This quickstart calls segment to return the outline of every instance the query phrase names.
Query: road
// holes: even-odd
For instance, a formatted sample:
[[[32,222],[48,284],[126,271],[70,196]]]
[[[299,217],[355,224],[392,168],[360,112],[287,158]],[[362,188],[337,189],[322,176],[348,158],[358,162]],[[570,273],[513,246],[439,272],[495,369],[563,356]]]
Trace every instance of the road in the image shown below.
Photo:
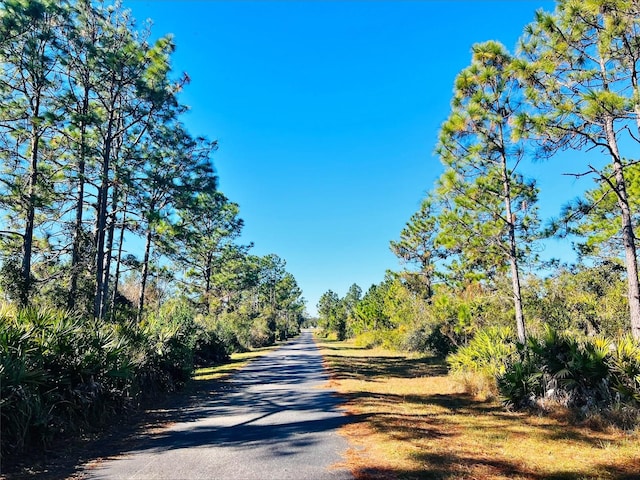
[[[322,359],[309,331],[305,331],[296,339],[274,351],[255,360],[211,391],[202,392],[203,397],[181,409],[177,421],[162,429],[145,435],[134,449],[116,457],[89,465],[81,476],[88,479],[213,479],[228,480],[275,479],[344,480],[353,478],[348,470],[332,466],[341,461],[348,442],[337,434],[337,429],[347,421],[339,406],[339,401],[331,391],[320,386],[328,380],[322,365]]]

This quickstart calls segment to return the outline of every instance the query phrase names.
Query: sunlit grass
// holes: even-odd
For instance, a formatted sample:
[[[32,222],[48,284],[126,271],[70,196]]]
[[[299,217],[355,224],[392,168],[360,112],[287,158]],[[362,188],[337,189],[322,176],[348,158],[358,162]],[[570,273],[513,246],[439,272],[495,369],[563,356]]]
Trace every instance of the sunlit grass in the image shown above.
[[[640,473],[640,439],[638,435],[611,429],[594,430],[556,418],[543,417],[506,411],[497,401],[482,401],[465,394],[460,386],[448,376],[442,363],[430,357],[408,356],[380,349],[367,350],[355,347],[349,342],[320,343],[327,365],[332,371],[331,386],[345,396],[347,408],[354,421],[343,428],[342,432],[352,443],[346,462],[358,478],[410,478],[539,479],[548,478],[589,479],[637,478]]]
[[[276,345],[267,347],[259,348],[247,352],[237,353],[233,353],[229,361],[222,364],[206,367],[196,369],[192,378],[196,381],[204,381],[220,379],[228,376],[237,370],[242,368],[251,360],[266,354],[279,347]]]

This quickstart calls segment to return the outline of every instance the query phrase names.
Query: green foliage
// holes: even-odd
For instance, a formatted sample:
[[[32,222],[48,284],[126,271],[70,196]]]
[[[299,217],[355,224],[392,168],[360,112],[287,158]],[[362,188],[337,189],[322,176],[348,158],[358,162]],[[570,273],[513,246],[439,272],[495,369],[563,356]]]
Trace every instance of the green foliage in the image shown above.
[[[24,281],[20,267],[20,259],[15,255],[11,255],[6,257],[0,268],[0,288],[7,296],[11,300],[18,302],[28,293],[28,286]]]
[[[47,446],[56,435],[103,422],[111,414],[126,403],[134,375],[132,360],[127,354],[129,344],[115,325],[86,322],[65,311],[5,308],[0,315],[0,350],[2,354],[0,371],[2,407],[2,451],[20,450],[27,445]]]
[[[194,317],[194,310],[183,301],[164,305],[158,313],[148,317],[141,325],[134,322],[110,323],[88,321],[62,310],[6,307],[0,312],[0,381],[1,445],[3,454],[20,452],[23,448],[37,446],[46,447],[58,436],[102,425],[115,415],[156,392],[178,389],[189,379],[196,360],[200,362],[220,361],[228,358],[225,347],[216,331]]]
[[[256,317],[251,324],[251,327],[249,331],[249,348],[259,348],[273,344],[275,339],[274,322],[274,316],[267,313],[267,314]]]
[[[439,247],[436,240],[439,232],[439,225],[440,221],[437,215],[439,204],[437,196],[430,192],[421,203],[420,209],[413,214],[400,234],[400,240],[390,242],[391,250],[400,260],[414,270],[409,270],[412,280],[412,290],[421,294],[426,298],[431,296],[433,283],[438,275],[437,263],[447,257],[446,249]]]
[[[640,343],[628,335],[621,338],[614,344],[615,348],[611,353],[607,360],[607,364],[609,368],[611,376],[611,387],[621,398],[623,402],[629,402],[636,406],[640,406]]]
[[[137,365],[140,370],[144,371],[144,382],[140,387],[146,391],[156,388],[163,390],[170,391],[180,387],[189,379],[194,366],[194,354],[199,332],[194,317],[195,313],[189,306],[182,302],[174,302],[163,306],[157,313],[149,315],[141,324],[141,343],[137,345],[142,354],[140,358],[145,359]]]
[[[397,349],[422,352],[429,352],[443,357],[467,343],[479,329],[492,325],[506,326],[512,323],[512,310],[509,303],[504,301],[509,298],[509,287],[506,283],[506,279],[500,279],[496,289],[492,289],[479,282],[469,283],[462,289],[456,289],[442,285],[435,285],[432,296],[424,298],[423,291],[414,289],[412,283],[402,274],[397,275],[389,274],[383,283],[377,285],[373,285],[356,305],[351,316],[347,317],[347,329],[359,344],[372,346],[377,345],[386,345]]]
[[[551,221],[547,233],[555,235],[560,238],[564,238],[570,235],[575,236],[577,240],[575,248],[582,257],[593,258],[599,262],[607,261],[618,256],[623,246],[622,227],[617,196],[608,182],[604,181],[585,191],[582,198],[577,198],[563,207],[558,218]],[[632,212],[637,212],[640,205],[640,165],[632,163],[625,167],[624,175],[628,201]],[[614,178],[611,166],[604,168],[603,175],[609,179]],[[637,213],[633,222],[637,224]]]
[[[468,372],[478,373],[493,377],[497,377],[505,373],[507,366],[511,364],[516,354],[515,336],[513,330],[508,327],[488,327],[477,332],[469,343],[447,357],[447,361],[453,373]]]
[[[389,281],[387,280],[378,285],[372,285],[353,309],[353,312],[349,322],[349,329],[351,333],[357,336],[370,331],[390,330],[393,326],[388,316],[384,310],[384,303],[389,285]]]
[[[469,378],[492,379],[505,402],[513,408],[545,407],[550,404],[561,404],[583,414],[605,411],[614,413],[622,408],[637,408],[640,404],[640,345],[630,335],[612,341],[600,336],[580,340],[569,334],[547,327],[543,335],[537,337],[531,336],[525,345],[517,343],[511,329],[491,327],[478,331],[468,344],[447,358],[452,374],[469,383]]]
[[[523,343],[526,338],[520,279],[524,255],[531,255],[538,224],[536,203],[538,191],[534,181],[526,179],[516,170],[526,151],[523,142],[513,131],[514,119],[523,112],[523,95],[520,82],[514,72],[514,59],[499,42],[491,41],[474,45],[471,65],[462,71],[456,79],[450,117],[441,128],[437,151],[446,169],[439,181],[437,192],[443,199],[438,221],[440,228],[435,242],[458,257],[458,262],[450,262],[449,266],[459,277],[461,272],[467,279],[484,278],[491,281],[495,275],[506,271],[510,271],[514,306],[514,317],[519,339]]]
[[[535,404],[536,400],[540,398],[542,373],[534,363],[525,361],[520,362],[516,361],[497,379],[497,386],[506,404],[511,407],[516,408],[521,408],[528,407]]]
[[[347,332],[347,321],[341,300],[337,293],[330,290],[321,295],[317,305],[319,316],[319,326],[325,336],[334,335],[339,340],[345,340]]]
[[[228,351],[242,351],[271,344],[277,340],[284,340],[300,333],[300,326],[304,321],[304,303],[300,289],[294,277],[285,270],[286,262],[275,255],[260,257],[245,254],[240,250],[228,251],[230,262],[224,266],[221,274],[214,277],[217,281],[208,294],[208,307],[203,309],[209,313],[205,317],[211,319],[220,337],[228,347]],[[201,306],[200,297],[196,296],[196,305]]]
[[[594,402],[599,403],[607,399],[607,391],[602,389],[602,384],[607,375],[607,368],[604,360],[609,351],[609,345],[606,340],[594,339],[581,342],[572,336],[548,328],[545,334],[539,339],[534,338],[528,344],[527,352],[529,356],[527,360],[537,365],[542,374],[539,395],[561,398],[570,405],[581,406],[586,402]]]
[[[551,275],[544,279],[531,277],[527,280],[524,298],[525,305],[534,329],[542,333],[541,325],[546,324],[559,331],[569,330],[579,335],[604,335],[612,338],[620,336],[627,330],[629,313],[625,296],[627,287],[624,275],[624,268],[618,260],[600,262],[592,266],[579,265],[569,268],[560,266]]]
[[[555,402],[585,412],[592,412],[602,408],[614,409],[619,403],[636,406],[640,384],[638,374],[638,344],[628,336],[613,342],[602,337],[595,337],[580,341],[567,334],[549,328],[541,338],[531,338],[520,353],[520,359],[508,366],[505,373],[497,377],[500,390],[507,402],[516,407],[526,407],[547,402]]]

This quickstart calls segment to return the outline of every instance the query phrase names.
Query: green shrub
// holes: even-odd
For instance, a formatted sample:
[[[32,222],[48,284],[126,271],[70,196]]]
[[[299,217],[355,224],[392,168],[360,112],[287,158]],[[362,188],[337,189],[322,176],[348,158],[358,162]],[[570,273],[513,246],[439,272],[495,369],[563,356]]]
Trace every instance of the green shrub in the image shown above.
[[[119,336],[116,326],[85,321],[67,312],[58,310],[28,308],[20,310],[5,308],[0,313],[0,356],[1,440],[2,452],[19,451],[27,445],[46,446],[60,433],[75,431],[105,422],[108,417],[125,404],[134,373],[126,354],[128,346],[126,339]]]
[[[640,344],[630,336],[625,336],[617,341],[608,358],[607,363],[611,376],[611,388],[619,395],[622,402],[628,402],[636,406],[640,405]]]
[[[498,377],[499,390],[507,402],[517,408],[538,405],[549,402],[563,405],[584,413],[596,411],[603,408],[611,408],[615,403],[615,393],[612,387],[612,381],[615,377],[611,370],[612,354],[612,343],[605,338],[595,337],[581,341],[566,333],[561,333],[549,327],[540,338],[531,337],[521,350],[519,360],[512,363],[504,374]]]
[[[537,399],[540,398],[544,391],[542,379],[543,374],[535,363],[527,360],[520,360],[512,363],[503,374],[499,375],[496,380],[499,391],[507,405],[516,409],[528,407],[534,405]]]
[[[199,324],[194,351],[195,363],[198,366],[203,366],[215,363],[220,363],[229,360],[229,353],[224,341],[215,328]]]
[[[607,383],[608,370],[605,360],[609,352],[609,342],[604,339],[596,338],[581,342],[569,334],[564,334],[548,327],[543,335],[539,338],[529,338],[523,360],[525,370],[537,371],[541,374],[537,395],[540,398],[554,399],[572,407],[587,407],[610,401]],[[515,403],[522,403],[522,399],[515,398]]]
[[[117,324],[87,320],[63,310],[40,308],[17,309],[8,307],[0,309],[0,448],[2,455],[19,452],[27,447],[45,447],[62,433],[68,434],[104,424],[115,415],[154,392],[174,390],[189,380],[194,367],[194,358],[223,360],[227,354],[218,335],[195,321],[193,310],[185,303],[173,302],[139,324],[134,320],[120,320]]]
[[[480,395],[486,398],[492,397],[497,394],[496,379],[505,373],[508,367],[516,357],[516,345],[512,329],[505,327],[489,327],[478,331],[468,344],[446,358],[451,370],[452,375],[464,386],[466,392],[476,395]]]
[[[514,360],[516,352],[516,345],[512,329],[505,327],[488,327],[477,332],[468,345],[461,347],[455,353],[448,356],[447,361],[451,368],[452,372],[478,372],[494,377],[504,374],[509,364]]]
[[[443,333],[443,328],[447,327],[443,324],[439,324],[432,326],[424,325],[411,328],[405,336],[403,346],[404,350],[423,353],[430,353],[439,357],[444,358],[451,353],[457,348],[451,338]]]
[[[142,336],[143,342],[140,346],[142,350],[139,357],[142,361],[138,367],[142,382],[143,390],[148,391],[160,390],[165,391],[171,391],[179,388],[190,379],[194,366],[194,354],[198,336],[198,327],[195,321],[196,312],[184,302],[170,302],[162,307],[158,312],[147,317],[142,326]]]
[[[394,329],[382,329],[363,332],[355,337],[355,345],[361,347],[368,348],[372,348],[380,346],[387,349],[394,350],[406,350],[406,343],[405,339],[407,335],[406,328],[402,326]]]
[[[367,331],[361,333],[356,336],[354,340],[354,344],[358,347],[369,349],[382,345],[383,341],[379,331]]]
[[[271,319],[268,315],[255,318],[249,332],[249,348],[259,348],[273,344],[275,340],[275,332],[270,328]]]

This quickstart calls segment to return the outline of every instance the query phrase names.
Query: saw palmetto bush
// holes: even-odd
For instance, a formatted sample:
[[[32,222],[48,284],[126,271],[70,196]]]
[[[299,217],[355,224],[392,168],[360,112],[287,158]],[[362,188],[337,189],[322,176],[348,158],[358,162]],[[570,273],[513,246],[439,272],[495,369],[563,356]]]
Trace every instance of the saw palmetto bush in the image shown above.
[[[65,311],[42,308],[4,308],[0,313],[0,381],[2,428],[2,451],[19,450],[26,445],[46,446],[56,435],[100,423],[123,404],[134,374],[132,366],[126,355],[127,340],[119,335],[114,325],[87,322]]]
[[[572,335],[548,328],[543,336],[529,339],[526,346],[522,346],[519,360],[512,363],[503,374],[497,377],[499,389],[506,402],[514,407],[543,406],[550,404],[560,404],[579,412],[583,415],[603,414],[607,417],[609,412],[625,411],[628,418],[631,411],[636,419],[640,400],[640,344],[629,336],[616,339],[600,337],[576,338]]]
[[[609,372],[606,361],[610,351],[610,342],[602,337],[580,340],[566,333],[562,333],[550,328],[546,328],[544,334],[539,337],[530,337],[525,345],[520,346],[518,360],[511,363],[503,374],[497,377],[499,389],[508,404],[517,407],[531,406],[544,401],[560,403],[565,406],[591,409],[596,406],[608,404],[612,401],[609,386]]]
[[[477,395],[481,394],[488,396],[496,394],[496,387],[495,378],[503,375],[515,359],[516,351],[515,335],[512,329],[507,327],[488,327],[478,331],[468,344],[458,349],[455,353],[448,356],[447,361],[451,369],[452,374],[462,382],[468,392]]]
[[[600,416],[611,419],[613,423],[630,424],[629,418],[637,420],[640,416],[640,344],[630,336],[614,339],[599,336],[591,337],[580,337],[568,332],[560,332],[550,327],[545,328],[541,335],[528,338],[526,345],[516,342],[512,331],[507,328],[493,327],[479,330],[469,343],[447,358],[452,374],[462,382],[469,393],[486,394],[498,393],[506,404],[514,409],[533,407],[545,409],[557,406],[566,407],[584,417]],[[616,417],[622,418],[622,423],[617,421]]]
[[[528,361],[535,363],[542,374],[541,381],[542,395],[552,398],[564,398],[566,403],[573,406],[586,407],[609,402],[610,398],[608,386],[608,368],[605,360],[610,351],[609,341],[603,338],[595,337],[580,341],[572,335],[547,328],[544,334],[538,338],[531,338],[528,344],[527,354],[529,355]]]
[[[3,453],[18,452],[28,446],[45,447],[60,435],[103,425],[117,413],[137,404],[145,397],[161,391],[176,390],[189,379],[194,365],[194,353],[198,348],[211,355],[210,348],[222,348],[211,333],[195,323],[193,312],[183,305],[172,305],[151,316],[140,324],[133,320],[114,323],[84,319],[66,311],[47,308],[31,308],[19,309],[8,307],[0,309],[0,385],[1,447]]]
[[[623,402],[631,403],[635,406],[640,406],[640,343],[629,336],[625,336],[617,341],[611,350],[611,354],[607,359],[607,363],[611,376],[611,386]]]
[[[473,371],[482,372],[492,376],[496,376],[503,373],[516,351],[513,330],[507,327],[489,327],[478,331],[468,344],[458,349],[457,352],[449,356],[447,360],[453,372],[464,371]]]
[[[170,303],[161,308],[158,312],[149,315],[140,327],[141,331],[137,336],[137,358],[138,388],[145,392],[160,391],[170,391],[180,388],[190,377],[194,367],[194,353],[198,337],[199,330],[194,318],[194,313],[187,305],[180,303]]]
[[[10,446],[21,449],[29,435],[31,425],[39,423],[43,413],[43,409],[38,393],[42,386],[46,384],[47,378],[46,372],[39,367],[33,357],[38,353],[33,342],[35,334],[31,326],[6,322],[6,316],[2,315],[2,322],[0,326],[0,346],[2,353],[0,360],[0,416],[2,432],[1,445],[3,453]]]

